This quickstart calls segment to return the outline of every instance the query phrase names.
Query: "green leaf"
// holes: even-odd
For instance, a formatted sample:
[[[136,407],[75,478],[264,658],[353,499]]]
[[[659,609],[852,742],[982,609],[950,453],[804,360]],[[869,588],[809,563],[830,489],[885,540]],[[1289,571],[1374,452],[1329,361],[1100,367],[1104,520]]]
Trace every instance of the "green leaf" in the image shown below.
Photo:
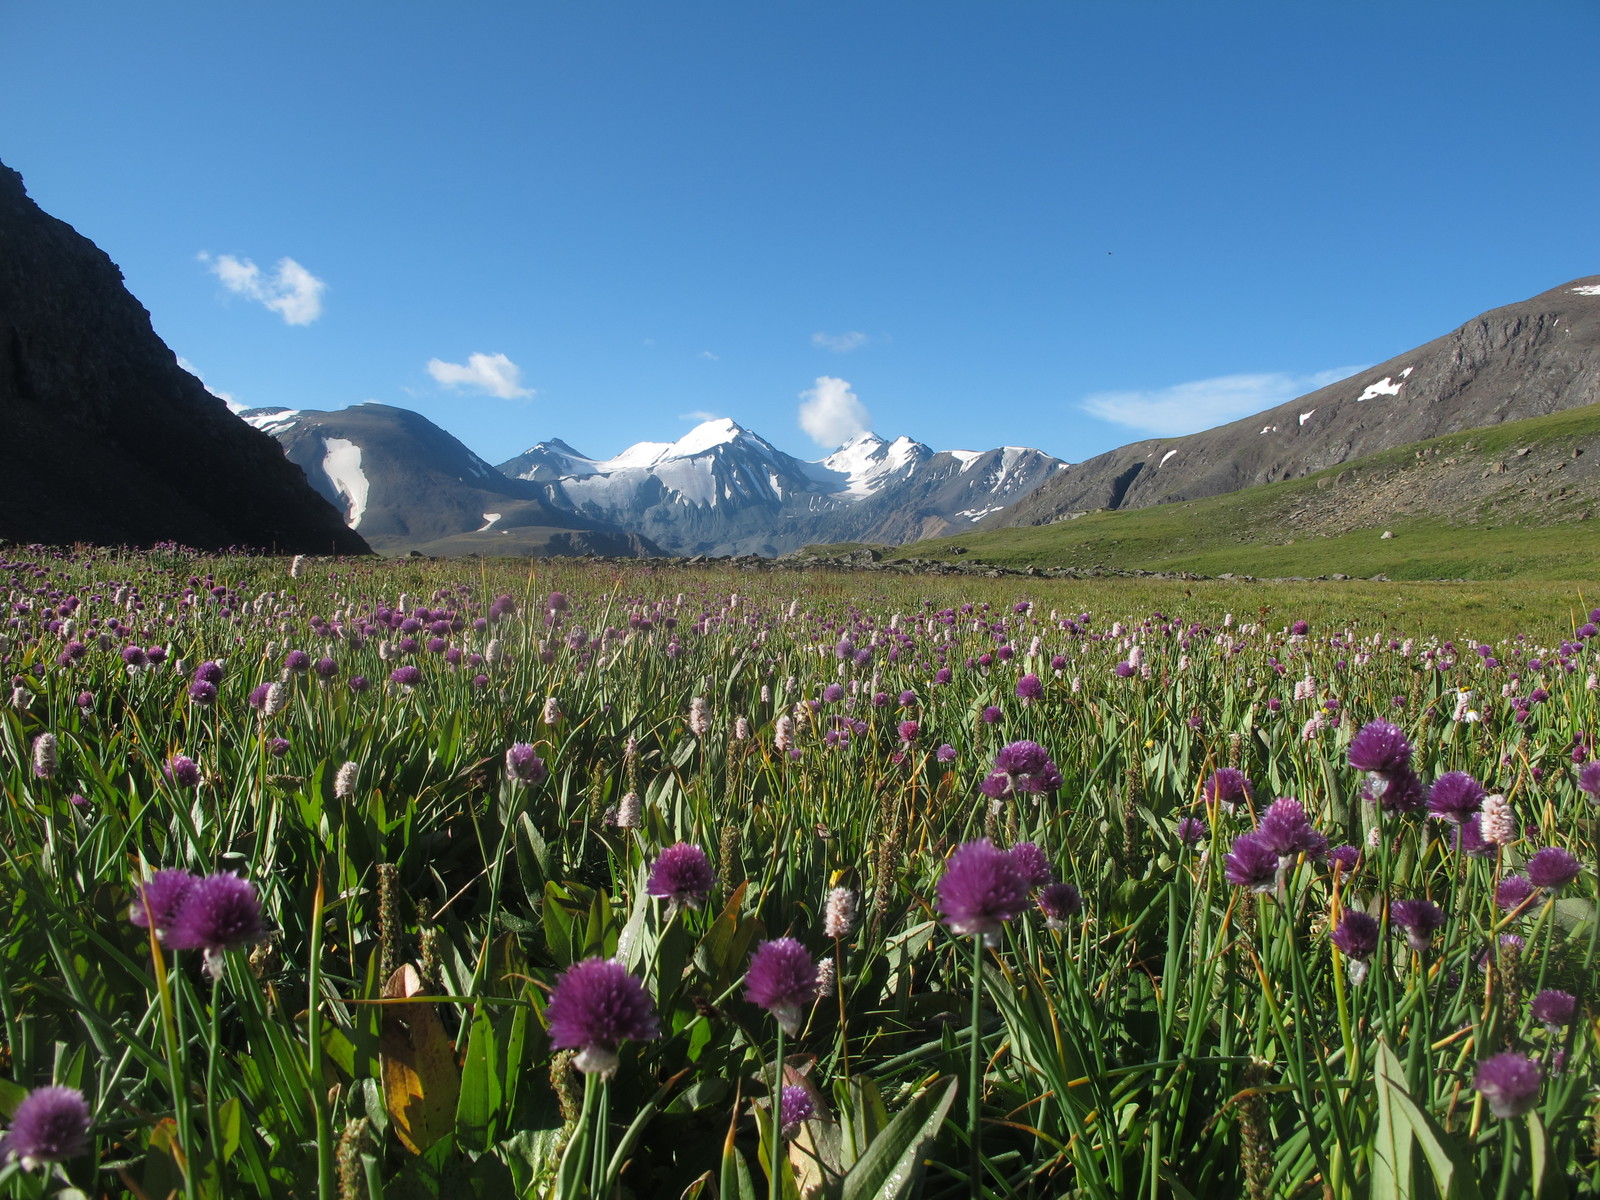
[[[1528,1113],[1528,1124],[1530,1139],[1531,1195],[1533,1200],[1539,1200],[1548,1193],[1545,1184],[1550,1165],[1548,1138],[1537,1111]]]
[[[1371,1200],[1397,1200],[1410,1195],[1411,1167],[1413,1136],[1409,1122],[1396,1120],[1393,1093],[1404,1088],[1405,1078],[1403,1065],[1386,1041],[1379,1041],[1376,1071],[1377,1085],[1378,1129],[1373,1151]]]
[[[957,1092],[958,1082],[952,1077],[941,1088],[936,1084],[926,1089],[910,1102],[871,1143],[844,1180],[842,1200],[895,1200],[908,1195],[922,1174],[924,1151],[937,1135]]]
[[[224,1162],[228,1161],[239,1147],[242,1127],[242,1102],[238,1096],[233,1096],[220,1105],[217,1111],[218,1125],[221,1136],[221,1156]]]
[[[459,1143],[471,1148],[486,1148],[495,1138],[494,1124],[501,1107],[504,1089],[499,1050],[499,1039],[493,1022],[486,1011],[480,1010],[471,1024],[456,1113],[456,1135]]]
[[[1391,1086],[1391,1098],[1397,1112],[1410,1126],[1429,1163],[1438,1192],[1448,1200],[1481,1200],[1475,1170],[1459,1146],[1450,1143],[1448,1136],[1431,1115],[1422,1110],[1403,1088]]]

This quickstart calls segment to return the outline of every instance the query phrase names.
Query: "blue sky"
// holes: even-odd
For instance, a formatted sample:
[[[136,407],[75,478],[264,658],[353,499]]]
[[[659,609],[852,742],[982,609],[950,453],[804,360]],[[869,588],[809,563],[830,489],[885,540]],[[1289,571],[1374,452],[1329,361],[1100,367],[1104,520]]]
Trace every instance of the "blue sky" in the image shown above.
[[[333,4],[53,3],[9,6],[0,43],[0,161],[22,172],[34,199],[106,249],[168,343],[215,388],[249,404],[333,409],[371,399],[418,409],[495,463],[548,436],[603,457],[636,440],[677,438],[702,414],[731,416],[793,454],[815,459],[858,423],[943,448],[1030,444],[1074,461],[1153,432],[1182,432],[1250,413],[1442,334],[1475,314],[1600,270],[1600,138],[1594,134],[1600,7],[1590,0],[1426,3],[1022,2]]]

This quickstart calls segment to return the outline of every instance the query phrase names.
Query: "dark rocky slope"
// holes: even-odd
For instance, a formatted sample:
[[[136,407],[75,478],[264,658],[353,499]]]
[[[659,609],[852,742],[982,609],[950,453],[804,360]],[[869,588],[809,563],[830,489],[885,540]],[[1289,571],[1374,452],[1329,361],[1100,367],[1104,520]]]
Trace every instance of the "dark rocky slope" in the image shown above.
[[[1299,478],[1368,454],[1446,434],[1548,414],[1600,401],[1600,275],[1569,282],[1531,299],[1485,313],[1444,336],[1337,383],[1251,417],[1185,437],[1139,441],[1070,466],[1013,507],[986,520],[984,528],[1045,524],[1085,510],[1138,508],[1222,494],[1263,483]]]
[[[275,441],[242,423],[193,376],[181,369],[107,255],[65,223],[47,215],[28,197],[19,174],[0,164],[0,541],[145,545],[170,540],[201,548],[242,546],[286,552],[363,553],[369,549],[283,455]]]

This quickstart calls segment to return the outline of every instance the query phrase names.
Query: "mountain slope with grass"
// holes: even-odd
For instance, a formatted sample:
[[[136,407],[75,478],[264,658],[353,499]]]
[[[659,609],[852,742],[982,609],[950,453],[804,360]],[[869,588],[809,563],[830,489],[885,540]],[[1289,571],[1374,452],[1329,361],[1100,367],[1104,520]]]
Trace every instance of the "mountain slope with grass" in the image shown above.
[[[1394,579],[1594,578],[1600,575],[1600,522],[1600,403],[1564,412],[1462,432],[1386,450],[1292,481],[1263,485],[1204,499],[1122,511],[1093,512],[1045,525],[993,530],[902,546],[889,556],[897,560],[978,561],[1000,565],[1314,577],[1386,575]]]
[[[1218,495],[1257,485],[1301,478],[1389,448],[1447,434],[1540,416],[1600,402],[1600,275],[1571,281],[1530,299],[1484,313],[1446,335],[1322,389],[1247,418],[1185,437],[1142,440],[1069,466],[1014,506],[985,520],[983,528],[1044,525],[1068,515],[1104,509],[1137,509]]]

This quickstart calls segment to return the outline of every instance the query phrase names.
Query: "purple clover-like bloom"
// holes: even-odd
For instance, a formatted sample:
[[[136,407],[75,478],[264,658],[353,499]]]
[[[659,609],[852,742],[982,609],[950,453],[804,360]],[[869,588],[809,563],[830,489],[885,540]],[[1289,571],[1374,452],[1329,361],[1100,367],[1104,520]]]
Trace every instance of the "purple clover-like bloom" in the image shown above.
[[[1528,880],[1534,887],[1558,891],[1577,877],[1580,870],[1580,862],[1572,853],[1560,847],[1546,847],[1536,852],[1525,862],[1524,869]]]
[[[836,703],[844,698],[844,688],[839,683],[830,683],[822,690],[822,700],[826,703]]]
[[[264,682],[259,684],[250,691],[247,697],[247,702],[252,709],[263,711],[266,707],[272,687],[271,683]]]
[[[1113,670],[1115,675],[1119,678],[1128,678],[1135,674],[1135,669],[1131,663],[1124,661],[1116,664]]]
[[[422,673],[419,667],[408,664],[395,669],[390,674],[391,681],[407,689],[414,688],[422,682]]]
[[[939,746],[935,753],[936,760],[941,763],[948,763],[953,761],[957,758],[957,753],[954,747],[947,743]]]
[[[1570,1024],[1576,1012],[1576,996],[1561,989],[1546,989],[1536,994],[1530,1006],[1532,1016],[1549,1030],[1554,1032]]]
[[[1540,1068],[1531,1057],[1510,1050],[1479,1062],[1473,1085],[1483,1096],[1495,1117],[1508,1118],[1526,1113],[1536,1105],[1542,1080]]]
[[[1445,915],[1437,905],[1425,899],[1409,899],[1395,902],[1390,907],[1390,920],[1404,931],[1409,946],[1416,951],[1425,951],[1431,943],[1433,934],[1445,924]]]
[[[1042,698],[1044,691],[1043,683],[1036,674],[1029,673],[1021,676],[1018,681],[1015,688],[1016,694],[1024,703],[1030,703],[1035,700]]]
[[[1234,768],[1220,768],[1204,784],[1203,795],[1207,801],[1219,804],[1231,812],[1238,803],[1249,801],[1253,796],[1253,784],[1244,773]]]
[[[201,781],[201,770],[196,761],[185,755],[178,754],[171,757],[166,765],[165,772],[176,786],[189,788],[197,787]]]
[[[815,1104],[805,1087],[797,1085],[785,1085],[780,1089],[778,1122],[781,1136],[786,1139],[794,1137],[799,1131],[801,1124],[815,1117]]]
[[[999,850],[986,838],[961,844],[948,858],[937,889],[936,906],[954,933],[984,937],[986,941],[992,941],[1002,925],[1020,915],[1028,906],[1029,881],[1010,854]]]
[[[201,706],[208,706],[216,700],[218,694],[218,690],[215,684],[205,680],[196,679],[188,687],[188,695],[191,701]]]
[[[1428,810],[1432,816],[1459,825],[1476,815],[1486,795],[1484,787],[1467,772],[1451,771],[1438,777],[1429,790],[1427,801]]]
[[[1365,725],[1351,742],[1348,751],[1348,762],[1353,768],[1389,776],[1409,767],[1413,750],[1403,731],[1389,722],[1375,720]]]
[[[1326,839],[1319,840],[1319,835],[1311,824],[1303,806],[1293,797],[1276,799],[1263,814],[1255,834],[1280,857],[1289,857],[1304,851],[1326,851]]]
[[[223,667],[215,661],[208,660],[198,664],[193,673],[193,679],[198,682],[205,682],[215,685],[220,683],[223,677]]]
[[[1009,780],[1011,790],[1018,793],[1047,793],[1057,791],[1064,782],[1058,769],[1044,748],[1035,742],[1023,740],[1006,744],[996,755],[993,772],[1005,775]]]
[[[647,883],[647,893],[653,897],[666,899],[673,903],[698,908],[708,897],[714,884],[714,873],[708,857],[704,850],[693,844],[680,842],[663,849],[653,865]]]
[[[284,668],[291,673],[303,673],[311,667],[311,659],[307,652],[298,649],[289,651],[286,655],[284,661]]]
[[[1354,873],[1360,863],[1361,853],[1358,847],[1347,843],[1333,849],[1329,851],[1328,858],[1329,862],[1338,867],[1346,877]]]
[[[996,724],[1003,718],[1003,713],[1001,709],[995,706],[988,706],[981,712],[981,720],[987,724]]]
[[[1204,819],[1193,817],[1185,817],[1178,821],[1176,830],[1179,841],[1186,846],[1192,846],[1206,840],[1209,835],[1209,829]]]
[[[1339,922],[1330,935],[1330,939],[1335,947],[1347,957],[1359,961],[1364,961],[1372,955],[1378,946],[1380,931],[1379,921],[1369,914],[1358,909],[1343,909]]]
[[[1077,888],[1067,883],[1050,883],[1040,890],[1037,901],[1039,910],[1046,918],[1047,927],[1053,929],[1062,928],[1070,919],[1082,912],[1082,898]]]
[[[617,1050],[622,1041],[649,1041],[659,1036],[659,1024],[651,1001],[640,981],[619,962],[593,957],[570,966],[557,981],[545,1011],[553,1047],[578,1051],[573,1063],[580,1071],[608,1076],[618,1067]]]
[[[148,880],[138,885],[136,898],[129,910],[129,921],[140,929],[154,927],[160,934],[169,928],[182,902],[198,879],[184,869],[164,869],[158,871]]]
[[[1270,891],[1275,884],[1279,855],[1272,845],[1257,833],[1246,833],[1236,839],[1231,850],[1225,857],[1225,877],[1228,883],[1260,893]]]
[[[61,1086],[47,1086],[32,1090],[16,1107],[12,1114],[10,1127],[0,1139],[0,1162],[19,1160],[26,1169],[36,1164],[60,1162],[84,1153],[92,1114],[83,1095],[78,1089]]]
[[[920,732],[920,723],[910,719],[899,722],[897,729],[898,734],[901,741],[907,743],[915,741]]]
[[[786,1033],[792,1035],[798,1032],[804,1012],[816,999],[820,987],[816,964],[802,945],[793,938],[783,937],[760,943],[753,955],[746,975],[745,988],[746,999],[772,1013]]]
[[[1052,866],[1042,849],[1032,842],[1022,842],[1013,845],[1008,853],[1030,887],[1042,887],[1053,879],[1054,874]]]
[[[506,778],[512,783],[519,786],[532,786],[542,783],[548,776],[548,770],[532,744],[519,742],[508,748],[505,757]]]
[[[357,674],[351,677],[347,682],[347,686],[353,694],[359,694],[366,691],[370,686],[370,682],[365,676]]]
[[[312,669],[319,678],[326,680],[334,678],[339,674],[339,668],[337,662],[330,657],[321,657],[313,663]]]
[[[202,949],[207,969],[214,979],[220,976],[223,952],[258,941],[264,932],[260,901],[254,885],[232,873],[218,873],[198,879],[184,896],[166,932],[166,944],[173,949]]]
[[[1492,857],[1497,846],[1483,837],[1478,815],[1475,814],[1454,827],[1454,847],[1462,854],[1473,857]]]
[[[1509,912],[1520,907],[1536,894],[1536,888],[1527,877],[1520,875],[1512,875],[1503,879],[1496,889],[1495,900],[1498,907],[1505,911]]]
[[[1420,778],[1407,766],[1387,777],[1373,776],[1364,788],[1362,793],[1365,798],[1378,801],[1385,812],[1410,813],[1421,809],[1426,805],[1427,793]]]
[[[1583,791],[1589,794],[1595,801],[1600,802],[1600,758],[1585,765],[1579,772],[1578,786]]]

